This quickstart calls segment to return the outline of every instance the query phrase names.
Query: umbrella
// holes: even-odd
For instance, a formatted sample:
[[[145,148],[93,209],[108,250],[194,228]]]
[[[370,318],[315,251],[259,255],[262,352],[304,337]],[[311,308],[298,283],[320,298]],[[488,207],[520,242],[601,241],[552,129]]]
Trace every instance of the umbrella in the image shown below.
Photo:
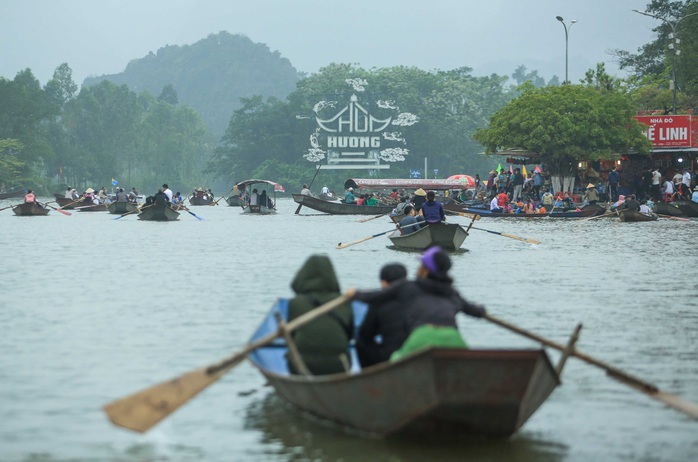
[[[475,178],[469,175],[461,174],[456,174],[458,175],[453,175],[448,177],[447,179],[450,180],[456,180],[460,181],[462,185],[466,188],[475,188],[476,186]]]

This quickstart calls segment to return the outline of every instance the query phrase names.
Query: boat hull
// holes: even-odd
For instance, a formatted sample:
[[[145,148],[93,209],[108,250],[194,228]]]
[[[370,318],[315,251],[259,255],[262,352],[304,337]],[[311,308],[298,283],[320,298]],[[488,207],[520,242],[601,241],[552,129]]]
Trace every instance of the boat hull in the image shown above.
[[[174,221],[178,219],[179,213],[168,206],[157,206],[153,205],[143,209],[138,215],[139,220],[152,221]]]
[[[107,206],[109,213],[114,214],[134,213],[138,211],[138,209],[136,205],[130,202],[113,202]]]
[[[654,212],[661,215],[676,216],[681,217],[685,215],[679,207],[673,203],[659,202],[654,204]]]
[[[32,202],[33,203],[23,203],[16,206],[12,209],[14,213],[18,216],[46,216],[49,212],[49,208],[45,208],[38,205]]]
[[[403,235],[397,230],[388,237],[396,248],[410,250],[424,250],[432,246],[437,245],[446,250],[458,250],[468,235],[464,228],[458,224],[450,223],[440,223],[426,226],[412,233]]]
[[[20,188],[20,189],[7,190],[5,191],[0,192],[0,200],[5,199],[16,198],[25,196],[26,190]]]
[[[430,348],[411,355],[400,361],[382,363],[359,371],[357,365],[348,373],[309,377],[289,375],[284,361],[285,345],[278,338],[274,344],[254,351],[248,357],[282,397],[300,410],[334,426],[372,436],[384,437],[407,435],[420,437],[467,436],[507,437],[515,433],[542,404],[559,383],[559,379],[544,350],[481,350]],[[266,318],[251,340],[255,340],[277,329],[272,313],[277,310],[286,317],[287,301],[282,300]],[[365,305],[353,303],[357,324],[363,316],[356,311],[365,309]]]
[[[236,206],[238,207],[243,205],[243,203],[241,200],[239,195],[233,195],[225,199],[229,206]]]
[[[323,213],[343,215],[378,215],[391,213],[394,207],[391,205],[368,206],[352,204],[346,204],[342,202],[332,202],[319,199],[309,195],[297,194],[293,194],[293,199],[298,204]]]
[[[189,197],[188,201],[189,201],[190,205],[195,206],[207,206],[211,205],[214,201],[195,196],[193,197]]]
[[[108,211],[108,207],[107,204],[95,204],[91,205],[78,205],[75,209],[80,212],[101,212]]]
[[[655,221],[658,219],[657,215],[646,215],[634,210],[618,210],[620,221],[625,222],[638,222]]]
[[[675,203],[678,207],[684,214],[685,216],[690,217],[698,217],[698,203],[691,201],[676,201]]]

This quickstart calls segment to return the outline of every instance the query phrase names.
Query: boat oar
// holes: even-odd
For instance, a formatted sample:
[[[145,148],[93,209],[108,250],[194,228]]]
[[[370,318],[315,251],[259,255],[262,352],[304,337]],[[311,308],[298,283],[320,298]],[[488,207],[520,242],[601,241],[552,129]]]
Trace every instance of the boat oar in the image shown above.
[[[690,220],[686,218],[677,217],[666,215],[661,214],[657,214],[657,216],[662,218],[671,219],[679,221],[686,221],[690,222]]]
[[[46,206],[58,212],[67,216],[71,216],[72,215],[71,213],[52,206],[47,203],[45,203]]]
[[[680,397],[661,390],[656,386],[641,379],[635,377],[615,367],[605,363],[599,360],[572,349],[569,354],[597,367],[604,369],[609,376],[646,394],[698,420],[698,405],[685,400]],[[552,341],[518,327],[505,321],[492,316],[488,314],[484,314],[486,319],[498,325],[548,346],[561,351],[565,350],[566,346]]]
[[[83,200],[83,198],[82,196],[76,200],[65,205],[60,207],[62,209],[66,207],[68,207],[79,202]]]
[[[16,207],[18,204],[14,205],[12,205],[1,208],[0,207],[0,211],[1,211],[11,208]]]
[[[379,218],[383,217],[390,214],[392,212],[390,212],[383,214],[379,215],[366,219],[359,220],[356,222],[362,223],[366,222]]]
[[[199,220],[203,221],[204,219],[198,216],[187,208],[186,206],[182,205],[181,208]]]
[[[104,406],[104,410],[111,421],[116,425],[140,432],[145,432],[176,410],[245,359],[248,354],[254,350],[270,343],[278,337],[290,332],[335,309],[350,299],[344,296],[340,296],[312,310],[285,324],[284,330],[278,330],[250,343],[242,350],[226,358],[219,362],[205,367],[196,369],[174,378],[112,402]]]
[[[473,229],[479,230],[498,235],[514,239],[528,243],[537,245],[541,243],[541,241],[535,239],[522,237],[506,233],[498,232],[490,230],[474,227],[470,227]]]
[[[315,174],[312,179],[309,185],[308,184],[308,189],[311,187],[316,177],[320,170],[321,165],[318,165]],[[299,214],[300,211],[302,207],[302,204],[299,204],[295,212],[295,214]]]
[[[455,211],[446,210],[444,211],[446,214],[459,216],[472,219],[475,220],[479,220],[481,216],[479,214],[475,213],[474,213],[459,212]]]
[[[130,211],[120,215],[120,216],[113,218],[113,220],[117,220],[122,218],[126,216],[134,213],[138,213],[145,209],[150,207],[152,205],[148,205],[141,208],[138,208],[138,206],[136,206],[136,210]]]
[[[361,243],[366,241],[386,234],[390,232],[395,231],[396,227],[392,229],[356,240],[346,243],[339,243],[336,248],[341,249],[354,245]],[[398,227],[398,229],[403,229],[415,226],[425,224],[421,221],[412,224],[401,227]]]
[[[235,189],[235,186],[233,186],[233,188],[221,196],[214,202],[208,205],[212,206],[217,205],[218,202],[225,196],[231,192]]]
[[[580,221],[586,221],[600,218],[605,217],[607,217],[613,214],[613,213],[607,210],[607,211],[602,214],[594,216],[581,219]]]

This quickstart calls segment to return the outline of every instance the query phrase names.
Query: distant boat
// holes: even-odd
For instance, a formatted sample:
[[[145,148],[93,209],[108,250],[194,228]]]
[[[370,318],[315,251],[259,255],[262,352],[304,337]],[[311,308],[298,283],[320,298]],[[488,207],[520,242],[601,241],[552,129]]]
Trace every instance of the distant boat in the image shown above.
[[[323,213],[343,215],[374,215],[389,214],[394,209],[394,205],[384,205],[372,206],[352,204],[347,204],[343,202],[334,202],[326,201],[310,195],[298,194],[293,194],[293,200],[298,204]]]
[[[262,214],[275,214],[277,210],[276,207],[276,192],[284,192],[284,188],[281,184],[267,180],[251,179],[240,182],[236,184],[237,189],[245,194],[245,202],[240,204],[243,213]],[[268,194],[266,203],[249,204],[250,197],[254,189],[260,189],[253,186],[258,186],[266,188],[269,185],[273,195],[273,200]],[[258,201],[261,201],[261,194],[258,190]]]
[[[460,225],[456,223],[438,223],[426,226],[408,234],[404,234],[398,229],[388,236],[395,247],[399,249],[416,250],[425,250],[432,246],[437,245],[446,250],[458,250],[468,235],[465,229]]]
[[[173,209],[168,205],[150,205],[143,207],[138,215],[138,219],[146,221],[173,221],[178,220],[179,213]]]
[[[49,212],[49,208],[41,206],[34,202],[25,202],[14,207],[13,212],[18,216],[46,216]]]
[[[15,198],[24,196],[25,192],[26,192],[24,189],[20,188],[12,188],[14,189],[0,191],[0,200],[4,199]]]

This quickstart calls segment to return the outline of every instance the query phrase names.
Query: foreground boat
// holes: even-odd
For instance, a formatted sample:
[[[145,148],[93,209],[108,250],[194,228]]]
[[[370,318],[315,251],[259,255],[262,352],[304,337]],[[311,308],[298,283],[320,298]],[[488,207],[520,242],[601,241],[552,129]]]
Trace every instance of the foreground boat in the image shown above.
[[[281,338],[250,353],[249,358],[281,396],[300,410],[320,420],[354,432],[381,437],[404,435],[423,437],[451,435],[458,436],[470,435],[504,437],[514,434],[542,404],[559,383],[559,378],[544,350],[534,349],[481,350],[429,348],[398,361],[382,363],[359,371],[355,351],[351,346],[352,370],[346,373],[321,376],[298,376],[289,374],[285,358],[286,346]],[[277,330],[276,312],[287,318],[288,300],[280,300],[272,309],[250,341],[256,340]],[[354,302],[353,306],[355,322],[358,326],[365,315],[366,305]]]
[[[208,196],[204,197],[205,196],[190,196],[188,199],[190,205],[195,206],[210,206],[214,201],[209,199]]]
[[[396,248],[410,250],[424,250],[436,244],[446,250],[458,250],[468,235],[467,231],[460,225],[455,223],[440,223],[429,225],[409,234],[402,234],[399,229],[388,236],[391,241]]]
[[[243,201],[240,197],[240,196],[236,194],[228,197],[225,199],[229,206],[239,207],[243,205]]]
[[[46,216],[49,212],[49,208],[41,206],[34,202],[25,203],[27,202],[15,206],[12,210],[18,216]]]
[[[138,208],[136,204],[129,202],[113,202],[107,206],[109,213],[114,214],[134,213],[138,211]]]
[[[658,216],[654,214],[650,215],[646,215],[638,211],[624,209],[618,211],[620,221],[625,222],[635,222],[656,221],[658,218]]]
[[[293,194],[293,200],[300,205],[324,213],[342,215],[374,215],[389,214],[394,209],[394,205],[385,205],[371,206],[351,204],[347,204],[343,202],[336,202],[326,201],[309,195],[297,194]]]
[[[179,213],[173,209],[168,205],[153,205],[144,207],[138,215],[139,220],[152,221],[174,221],[178,219]]]

